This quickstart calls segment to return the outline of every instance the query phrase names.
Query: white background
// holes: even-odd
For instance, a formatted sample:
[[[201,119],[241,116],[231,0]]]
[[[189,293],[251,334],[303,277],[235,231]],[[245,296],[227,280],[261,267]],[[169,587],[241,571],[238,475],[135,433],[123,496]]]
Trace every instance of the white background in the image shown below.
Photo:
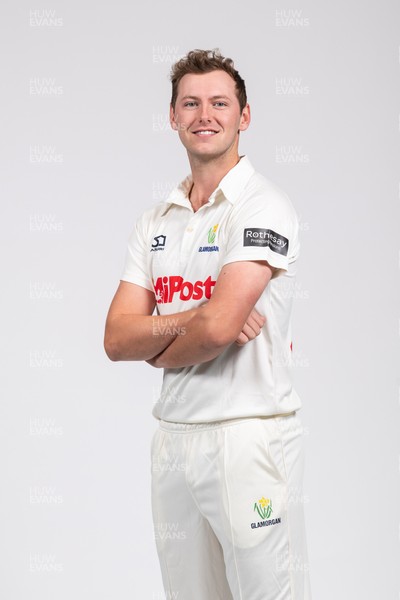
[[[305,505],[313,600],[399,599],[399,211],[399,5],[393,0],[374,2],[291,2],[191,3],[157,0],[138,5],[121,1],[55,1],[39,5],[24,1],[1,4],[1,98],[2,324],[0,430],[1,491],[0,596],[8,600],[116,600],[164,598],[153,536],[150,502],[150,440],[157,423],[150,414],[161,382],[161,372],[139,363],[110,363],[102,347],[105,317],[122,270],[128,236],[138,215],[164,196],[188,171],[187,156],[167,122],[170,88],[168,73],[172,63],[190,49],[218,47],[231,58],[245,79],[253,118],[250,129],[241,136],[240,154],[247,154],[256,168],[288,193],[300,217],[302,247],[293,319],[296,388],[303,401],[301,415],[306,431]]]

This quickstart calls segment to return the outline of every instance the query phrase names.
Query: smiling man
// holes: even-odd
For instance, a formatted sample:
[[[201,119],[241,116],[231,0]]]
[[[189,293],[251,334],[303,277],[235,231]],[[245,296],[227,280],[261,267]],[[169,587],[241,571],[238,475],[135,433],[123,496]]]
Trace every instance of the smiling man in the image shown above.
[[[302,495],[303,463],[303,429],[297,412],[302,404],[291,383],[291,308],[299,249],[297,216],[288,197],[278,186],[255,171],[247,156],[238,155],[239,133],[247,129],[251,119],[245,84],[231,60],[216,51],[193,50],[173,66],[170,120],[188,154],[191,172],[167,199],[141,214],[130,237],[124,270],[106,320],[105,349],[111,360],[144,360],[154,367],[164,369],[162,390],[152,413],[160,421],[152,441],[152,506],[155,536],[166,596],[183,600],[310,600]]]

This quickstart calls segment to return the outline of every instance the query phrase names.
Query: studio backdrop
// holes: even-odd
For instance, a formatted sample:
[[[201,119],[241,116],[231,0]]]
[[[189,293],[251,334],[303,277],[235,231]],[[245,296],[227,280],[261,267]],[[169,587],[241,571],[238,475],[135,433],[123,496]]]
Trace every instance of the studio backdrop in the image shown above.
[[[250,128],[241,134],[239,153],[248,155],[256,169],[288,193],[299,217],[301,248],[296,286],[286,291],[293,296],[293,354],[296,389],[301,398],[306,450],[304,492],[297,500],[304,503],[309,551],[309,567],[314,600],[399,599],[399,186],[400,12],[398,2],[327,1],[186,3],[175,0],[146,2],[53,0],[43,3],[5,1],[1,4],[1,213],[2,315],[0,431],[1,490],[0,499],[0,596],[8,600],[119,600],[164,598],[151,518],[150,491],[150,440],[158,424],[151,413],[160,389],[162,372],[144,363],[109,361],[103,349],[104,320],[122,272],[128,238],[138,216],[166,196],[189,171],[186,154],[168,120],[171,65],[189,50],[218,48],[233,60],[246,83],[252,118]]]

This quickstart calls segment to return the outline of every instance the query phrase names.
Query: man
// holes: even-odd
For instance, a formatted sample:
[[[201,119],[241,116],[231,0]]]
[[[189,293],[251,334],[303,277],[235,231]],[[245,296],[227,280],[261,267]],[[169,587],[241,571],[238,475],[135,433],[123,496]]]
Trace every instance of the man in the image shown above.
[[[161,393],[152,413],[160,422],[152,441],[152,507],[157,546],[166,596],[183,600],[310,600],[302,495],[303,440],[301,423],[297,413],[302,404],[291,384],[291,293],[299,250],[297,217],[288,196],[253,168],[248,158],[238,154],[239,135],[250,125],[250,111],[244,82],[231,61],[216,51],[193,50],[173,66],[170,122],[186,149],[192,173],[165,200],[141,215],[129,240],[125,268],[106,321],[105,349],[111,360],[144,360],[155,367],[165,368]]]

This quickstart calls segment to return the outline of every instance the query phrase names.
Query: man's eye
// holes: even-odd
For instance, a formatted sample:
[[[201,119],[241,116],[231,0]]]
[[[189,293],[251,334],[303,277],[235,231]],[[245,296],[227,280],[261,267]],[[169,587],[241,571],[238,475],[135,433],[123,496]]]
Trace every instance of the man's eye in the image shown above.
[[[220,101],[218,101],[213,104],[216,105],[220,107],[227,106],[226,102]]]
[[[187,101],[189,102],[185,102],[184,105],[186,107],[192,107],[196,105],[197,105],[197,103],[193,101]]]

